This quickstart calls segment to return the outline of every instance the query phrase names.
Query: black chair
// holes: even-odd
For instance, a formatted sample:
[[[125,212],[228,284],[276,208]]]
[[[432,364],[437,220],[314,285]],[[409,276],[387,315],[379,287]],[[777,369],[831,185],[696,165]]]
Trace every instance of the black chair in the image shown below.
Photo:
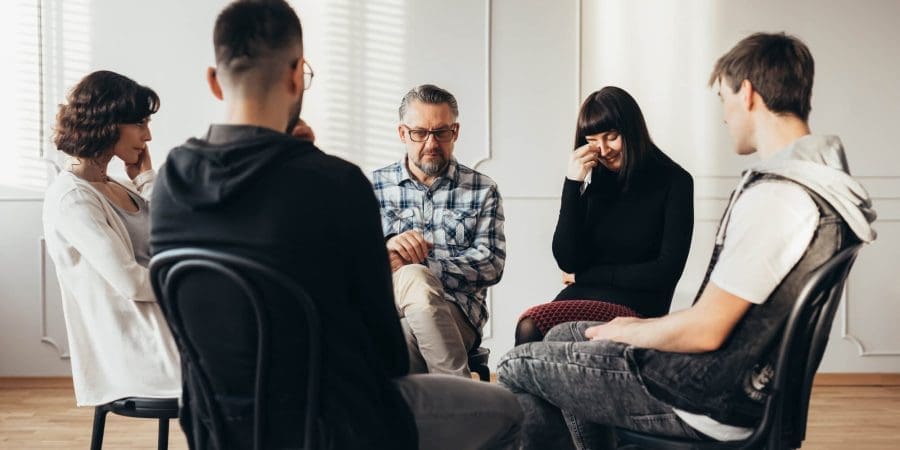
[[[833,321],[848,274],[862,245],[858,244],[840,251],[813,273],[801,291],[789,317],[779,344],[776,363],[774,367],[775,377],[770,387],[770,394],[766,401],[761,420],[747,439],[739,441],[695,441],[650,435],[623,429],[616,429],[620,448],[659,449],[752,449],[765,448],[770,450],[799,448],[805,437],[808,409],[813,380],[825,349]]]
[[[302,423],[303,449],[316,448],[321,356],[321,337],[318,312],[312,299],[299,285],[277,270],[252,260],[232,254],[200,248],[181,248],[165,251],[153,257],[150,264],[151,282],[180,350],[185,382],[192,386],[194,398],[190,400],[202,408],[210,439],[220,443],[226,442],[227,415],[222,402],[234,394],[228,390],[241,389],[252,397],[252,446],[257,450],[267,448],[268,403],[283,402],[287,393],[279,393],[277,399],[266,396],[269,378],[285,375],[272,368],[282,358],[270,356],[274,348],[272,328],[285,325],[277,315],[286,313],[270,310],[277,305],[290,305],[299,317],[291,317],[290,330],[299,338],[286,344],[278,343],[278,349],[287,347],[291,357],[306,358],[306,385],[302,404],[293,405],[298,410],[304,410]],[[223,355],[217,353],[221,347],[233,348],[235,343],[244,344],[255,339],[255,345],[249,344],[250,361],[255,355],[255,366],[235,367],[235,371],[245,370],[253,385],[245,383],[238,386],[221,382],[221,373],[211,373],[204,367]],[[208,336],[195,333],[205,307],[220,310],[215,328],[217,336]],[[247,323],[255,330],[245,330]],[[305,354],[302,341],[299,337],[305,338]],[[192,322],[186,326],[185,316]],[[231,314],[235,310],[242,314]]]
[[[470,370],[477,373],[481,381],[490,382],[490,370],[488,364],[490,349],[483,347],[479,347],[470,351],[468,358],[468,363]]]
[[[127,397],[95,407],[91,445],[91,450],[101,450],[105,429],[106,415],[110,412],[124,416],[142,418],[154,418],[159,419],[158,438],[158,450],[166,450],[168,445],[169,419],[178,418],[178,398],[155,398]]]

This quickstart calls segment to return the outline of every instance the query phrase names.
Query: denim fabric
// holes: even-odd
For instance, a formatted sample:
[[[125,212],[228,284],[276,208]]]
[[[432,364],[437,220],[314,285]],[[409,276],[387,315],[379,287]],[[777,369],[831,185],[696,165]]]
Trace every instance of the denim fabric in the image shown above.
[[[523,449],[597,449],[614,448],[614,437],[610,425],[653,434],[694,439],[704,438],[679,418],[670,406],[652,397],[632,369],[630,362],[630,346],[609,341],[585,341],[584,329],[601,322],[570,322],[553,327],[543,342],[530,343],[515,348],[504,356],[498,365],[498,382],[515,394],[525,414],[522,435]]]
[[[819,222],[813,239],[803,256],[764,303],[760,305],[753,305],[732,330],[728,340],[716,351],[696,354],[665,352],[649,349],[635,349],[633,355],[637,370],[646,387],[654,396],[679,409],[708,415],[718,422],[745,427],[755,426],[761,416],[768,393],[768,384],[774,377],[772,367],[781,333],[793,306],[810,273],[819,267],[840,250],[858,241],[851,233],[847,225],[832,207],[813,191],[804,187],[820,210]],[[747,180],[747,186],[773,179],[784,180],[784,178],[769,174],[756,174]],[[711,259],[708,274],[715,264],[722,245],[717,245]],[[727,214],[719,227],[727,227]]]

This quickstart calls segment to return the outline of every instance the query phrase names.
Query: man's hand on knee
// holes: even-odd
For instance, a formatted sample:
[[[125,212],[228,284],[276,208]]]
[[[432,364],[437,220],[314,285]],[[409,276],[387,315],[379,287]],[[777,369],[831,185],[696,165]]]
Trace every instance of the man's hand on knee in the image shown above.
[[[424,262],[428,255],[429,250],[433,245],[427,242],[421,232],[414,230],[410,230],[390,238],[387,242],[387,248],[390,253],[395,252],[404,260],[406,264],[420,263]],[[392,270],[395,270],[393,258],[391,261]]]

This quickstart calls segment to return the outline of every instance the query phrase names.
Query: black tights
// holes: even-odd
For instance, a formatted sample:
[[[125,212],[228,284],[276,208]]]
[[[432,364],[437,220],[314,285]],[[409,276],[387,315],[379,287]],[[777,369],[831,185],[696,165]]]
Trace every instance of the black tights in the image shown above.
[[[530,317],[525,317],[518,322],[515,333],[515,344],[516,346],[531,342],[538,342],[543,340],[543,333],[538,328],[534,322]]]

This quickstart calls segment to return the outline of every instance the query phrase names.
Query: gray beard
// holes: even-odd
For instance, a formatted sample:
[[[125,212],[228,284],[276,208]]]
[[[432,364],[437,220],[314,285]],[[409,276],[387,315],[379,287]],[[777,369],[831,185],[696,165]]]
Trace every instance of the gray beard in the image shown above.
[[[422,163],[421,161],[417,161],[413,164],[428,176],[431,177],[435,177],[443,175],[446,171],[449,166],[449,160],[443,158],[438,161],[436,161],[429,163]]]

